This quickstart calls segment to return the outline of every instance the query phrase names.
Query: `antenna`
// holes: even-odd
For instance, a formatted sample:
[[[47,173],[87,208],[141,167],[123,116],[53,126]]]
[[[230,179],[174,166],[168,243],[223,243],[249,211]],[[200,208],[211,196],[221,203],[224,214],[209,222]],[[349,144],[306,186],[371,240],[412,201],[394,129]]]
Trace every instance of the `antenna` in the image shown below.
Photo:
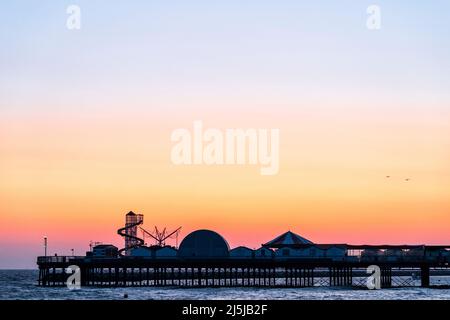
[[[92,253],[93,247],[94,247],[103,243],[100,243],[102,242],[96,241],[91,240],[89,243],[90,250]]]

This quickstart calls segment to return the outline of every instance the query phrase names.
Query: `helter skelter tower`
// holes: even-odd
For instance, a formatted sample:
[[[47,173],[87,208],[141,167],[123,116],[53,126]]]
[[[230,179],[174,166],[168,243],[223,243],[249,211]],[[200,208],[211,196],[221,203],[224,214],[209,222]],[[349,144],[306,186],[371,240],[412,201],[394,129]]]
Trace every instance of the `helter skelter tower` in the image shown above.
[[[138,226],[143,223],[143,214],[136,214],[130,210],[126,215],[125,227],[118,230],[118,234],[125,238],[125,247],[118,252],[122,255],[122,252],[125,251],[125,255],[130,255],[131,249],[144,245],[144,240],[138,237],[137,238],[137,234]]]

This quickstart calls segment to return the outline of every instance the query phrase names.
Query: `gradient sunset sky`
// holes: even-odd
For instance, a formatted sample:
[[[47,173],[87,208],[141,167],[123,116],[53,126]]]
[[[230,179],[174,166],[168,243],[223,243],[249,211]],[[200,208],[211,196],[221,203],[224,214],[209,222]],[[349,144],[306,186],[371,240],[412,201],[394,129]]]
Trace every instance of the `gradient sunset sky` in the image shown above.
[[[205,228],[220,232],[232,246],[245,245],[254,248],[289,229],[317,243],[450,244],[450,1],[443,1],[194,1],[32,1],[12,0],[0,2],[0,268],[35,268],[36,256],[43,255],[43,236],[49,237],[49,254],[85,254],[91,240],[123,246],[123,241],[116,233],[129,210],[144,214],[144,226],[182,227],[180,240],[194,229]],[[202,120],[205,128],[280,128],[280,170],[276,176],[260,176],[258,166],[175,166],[170,162],[171,132],[178,128],[191,129],[194,120]],[[72,3],[81,6],[82,30],[66,29],[66,7]],[[366,29],[367,7],[377,3],[381,9],[381,30]]]

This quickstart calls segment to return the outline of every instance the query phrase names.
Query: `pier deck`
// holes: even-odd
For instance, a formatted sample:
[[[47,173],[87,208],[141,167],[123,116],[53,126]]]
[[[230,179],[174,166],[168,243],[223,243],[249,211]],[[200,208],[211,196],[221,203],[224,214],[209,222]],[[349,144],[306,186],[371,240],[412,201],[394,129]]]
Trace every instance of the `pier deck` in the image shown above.
[[[81,277],[81,286],[105,286],[109,287],[124,286],[150,286],[197,287],[276,287],[355,286],[364,287],[370,274],[367,273],[367,267],[374,264],[380,268],[380,284],[383,289],[395,286],[430,286],[430,277],[437,275],[450,275],[450,264],[446,261],[369,261],[334,261],[327,259],[224,259],[220,260],[204,259],[183,260],[179,259],[150,259],[134,257],[112,258],[95,258],[59,256],[57,257],[38,257],[39,274],[38,285],[43,286],[65,286],[67,279],[70,275],[67,271],[68,266],[75,266],[79,268]]]

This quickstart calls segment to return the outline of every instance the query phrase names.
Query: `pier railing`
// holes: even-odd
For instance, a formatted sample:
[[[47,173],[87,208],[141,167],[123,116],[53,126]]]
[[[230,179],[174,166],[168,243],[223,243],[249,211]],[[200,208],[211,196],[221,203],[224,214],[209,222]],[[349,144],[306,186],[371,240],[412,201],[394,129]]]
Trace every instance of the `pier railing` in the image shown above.
[[[37,258],[37,262],[38,264],[45,263],[67,263],[71,261],[78,260],[82,260],[86,258],[85,256],[40,256]]]
[[[330,256],[325,258],[305,257],[276,257],[278,256],[259,258],[255,257],[251,258],[237,258],[231,257],[226,260],[235,261],[239,260],[243,261],[292,261],[294,260],[307,262],[312,260],[325,262],[327,261],[352,263],[375,262],[417,263],[426,262],[443,263],[441,264],[450,263],[450,256],[434,257],[432,256],[416,255],[394,256],[388,255],[375,255],[371,256]],[[72,261],[78,261],[82,260],[86,262],[95,261],[105,261],[109,260],[124,261],[155,261],[168,260],[172,261],[177,260],[181,260],[176,257],[148,257],[126,256],[118,258],[114,257],[96,257],[74,256],[41,256],[37,257],[37,264],[54,263],[68,263]]]

